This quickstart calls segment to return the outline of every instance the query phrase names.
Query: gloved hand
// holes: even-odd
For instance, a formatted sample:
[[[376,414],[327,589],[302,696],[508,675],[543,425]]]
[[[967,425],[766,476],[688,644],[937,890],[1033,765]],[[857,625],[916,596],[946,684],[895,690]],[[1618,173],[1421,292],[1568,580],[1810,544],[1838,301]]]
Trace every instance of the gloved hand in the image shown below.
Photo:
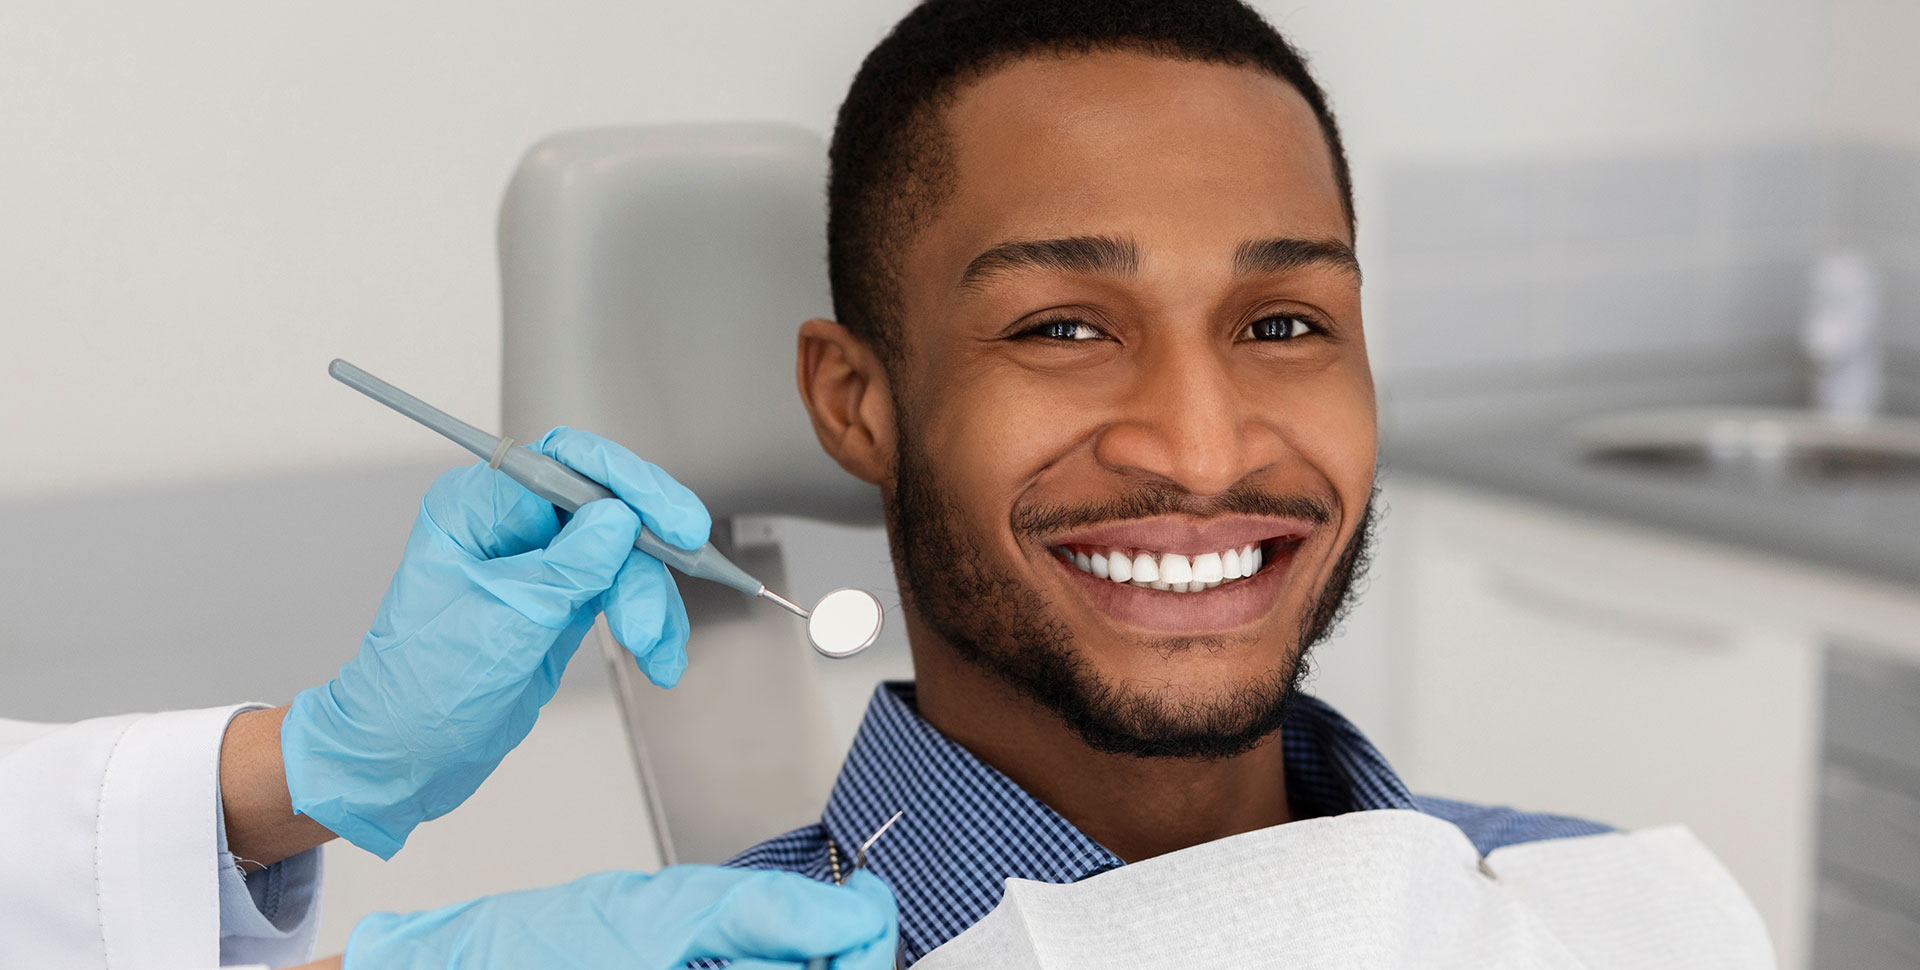
[[[527,735],[585,634],[604,607],[613,636],[635,655],[649,679],[666,688],[676,683],[685,667],[688,620],[676,586],[662,563],[632,547],[642,522],[667,542],[692,551],[707,541],[711,518],[696,496],[659,469],[599,436],[562,427],[552,430],[533,447],[608,487],[622,501],[602,500],[583,505],[562,528],[555,507],[484,463],[446,473],[428,489],[404,555],[359,652],[329,683],[298,694],[282,722],[282,755],[293,808],[354,844],[389,859],[417,824],[449,812],[472,794],[503,757]]]
[[[896,902],[887,885],[867,871],[857,871],[845,886],[834,886],[790,873],[687,865],[666,868],[657,874],[603,872],[561,886],[494,896],[426,912],[369,915],[356,926],[346,947],[342,970],[385,970],[389,968],[443,968],[519,970],[666,970],[700,958],[728,959],[736,969],[801,964],[813,957],[832,957],[834,970],[892,970],[898,935]]]

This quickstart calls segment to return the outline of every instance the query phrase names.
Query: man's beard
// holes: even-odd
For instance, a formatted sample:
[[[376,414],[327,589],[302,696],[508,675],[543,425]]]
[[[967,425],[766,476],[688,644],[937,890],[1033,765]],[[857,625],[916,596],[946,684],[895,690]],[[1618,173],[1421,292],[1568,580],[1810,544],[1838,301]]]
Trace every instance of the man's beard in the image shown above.
[[[1152,758],[1222,759],[1249,751],[1282,727],[1308,668],[1307,652],[1330,634],[1350,608],[1353,581],[1366,570],[1376,518],[1371,495],[1357,526],[1296,630],[1296,646],[1273,670],[1213,697],[1173,699],[1104,679],[1074,645],[1074,635],[1042,595],[1007,574],[995,571],[989,558],[965,528],[960,507],[941,488],[929,464],[902,427],[892,498],[886,509],[892,553],[899,567],[905,603],[966,661],[999,678],[1058,716],[1089,746],[1100,751]],[[1326,504],[1310,497],[1284,496],[1239,487],[1205,500],[1172,486],[1143,486],[1139,491],[1096,507],[1031,509],[1015,513],[1015,534],[1034,534],[1122,519],[1174,513],[1195,515],[1246,514],[1287,516],[1325,525],[1334,519]],[[1164,653],[1224,647],[1222,638],[1169,637],[1153,645]]]

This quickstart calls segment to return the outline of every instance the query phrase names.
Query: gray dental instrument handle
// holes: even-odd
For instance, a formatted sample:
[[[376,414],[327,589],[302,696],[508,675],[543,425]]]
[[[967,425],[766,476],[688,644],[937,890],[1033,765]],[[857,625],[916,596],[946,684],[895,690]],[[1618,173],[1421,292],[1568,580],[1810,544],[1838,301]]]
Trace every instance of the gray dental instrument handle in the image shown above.
[[[501,439],[451,416],[342,359],[334,359],[327,370],[332,377],[441,434],[490,463],[494,461]],[[616,497],[613,492],[558,461],[527,447],[508,447],[498,461],[499,470],[554,505],[570,512],[594,500]],[[687,575],[719,583],[751,596],[762,595],[765,585],[728,560],[711,542],[690,553],[666,542],[643,526],[634,544],[640,550]]]

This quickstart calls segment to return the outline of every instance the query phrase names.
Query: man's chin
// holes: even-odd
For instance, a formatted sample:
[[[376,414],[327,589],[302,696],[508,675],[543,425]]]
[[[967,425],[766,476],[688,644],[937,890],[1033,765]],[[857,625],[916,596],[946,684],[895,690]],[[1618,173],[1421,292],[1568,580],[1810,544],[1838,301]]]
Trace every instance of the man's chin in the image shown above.
[[[1089,665],[1026,682],[1029,694],[1038,686],[1044,695],[1035,698],[1061,717],[1087,745],[1098,751],[1148,758],[1203,759],[1229,758],[1250,751],[1279,730],[1294,701],[1303,665],[1291,662],[1279,668],[1223,686],[1192,684],[1145,687],[1142,681],[1110,679],[1093,674]]]

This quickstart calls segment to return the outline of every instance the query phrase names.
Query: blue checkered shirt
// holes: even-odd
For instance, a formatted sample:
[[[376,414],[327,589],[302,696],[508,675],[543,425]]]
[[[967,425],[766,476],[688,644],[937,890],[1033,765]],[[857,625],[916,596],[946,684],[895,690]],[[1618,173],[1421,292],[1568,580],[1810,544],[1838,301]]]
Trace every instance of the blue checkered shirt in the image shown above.
[[[843,868],[856,848],[898,809],[906,814],[868,853],[867,866],[894,888],[900,907],[902,953],[909,964],[981,919],[999,902],[1007,877],[1067,884],[1125,863],[1000,773],[939,732],[916,713],[914,684],[902,681],[877,687],[820,821],[748,849],[728,864],[738,867],[787,870],[822,880],[830,879],[829,841],[839,846]],[[1567,817],[1527,813],[1411,794],[1377,749],[1346,718],[1315,698],[1301,696],[1282,728],[1286,789],[1293,809],[1303,818],[1377,809],[1413,809],[1457,824],[1483,855],[1503,845],[1610,831],[1606,826]]]

